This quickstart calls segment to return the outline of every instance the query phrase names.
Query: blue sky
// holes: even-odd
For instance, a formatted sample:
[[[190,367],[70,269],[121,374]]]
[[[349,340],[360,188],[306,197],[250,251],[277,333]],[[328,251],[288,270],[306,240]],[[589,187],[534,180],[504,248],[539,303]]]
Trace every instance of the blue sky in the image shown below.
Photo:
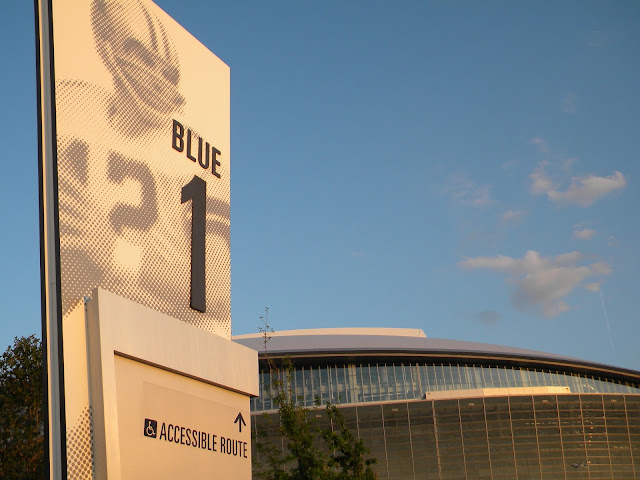
[[[640,370],[638,273],[640,269],[640,92],[640,5],[636,2],[337,2],[216,2],[163,0],[156,2],[231,67],[232,311],[234,334],[254,332],[267,305],[273,329],[362,326],[423,328],[428,336],[485,342],[542,350]],[[0,279],[0,345],[3,350],[17,336],[40,332],[34,22],[31,2],[8,2],[0,19],[0,36],[6,52],[0,80],[3,173],[0,177],[2,275]]]

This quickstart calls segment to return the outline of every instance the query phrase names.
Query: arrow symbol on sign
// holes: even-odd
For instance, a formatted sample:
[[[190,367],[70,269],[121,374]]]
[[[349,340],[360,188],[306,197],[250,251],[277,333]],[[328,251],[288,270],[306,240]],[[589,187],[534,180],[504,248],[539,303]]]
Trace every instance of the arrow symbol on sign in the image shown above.
[[[246,424],[241,412],[239,412],[233,424],[238,423],[239,431],[240,432],[242,432],[242,427],[243,425],[246,426]]]

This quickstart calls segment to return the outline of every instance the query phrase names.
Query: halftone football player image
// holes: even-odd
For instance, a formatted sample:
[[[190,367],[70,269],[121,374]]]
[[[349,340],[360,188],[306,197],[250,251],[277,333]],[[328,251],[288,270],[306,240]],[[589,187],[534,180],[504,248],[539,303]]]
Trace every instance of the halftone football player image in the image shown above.
[[[125,4],[111,0],[94,0],[91,10],[96,49],[113,78],[115,94],[109,106],[110,121],[126,135],[135,137],[143,134],[150,130],[162,127],[166,118],[181,110],[185,100],[178,91],[180,76],[179,61],[173,45],[162,25],[157,18],[153,17],[141,3],[132,1]],[[135,30],[127,20],[133,17],[144,18],[145,28]]]
[[[90,30],[54,31],[56,43],[56,112],[57,118],[62,305],[64,315],[95,287],[100,287],[206,330],[226,337],[230,337],[230,309],[228,68],[152,3],[142,0],[94,0],[85,6],[64,0],[58,4],[68,4],[69,15],[87,16]],[[193,202],[181,199],[181,191],[195,176],[201,178],[206,185],[204,275],[206,307],[197,311],[190,307]],[[194,160],[196,155],[203,155],[205,145],[208,164],[210,151],[219,153],[215,174]],[[184,152],[172,147],[176,122],[182,126]],[[221,102],[210,90],[218,77],[225,91]],[[196,43],[191,49],[177,48],[181,44]],[[62,51],[57,45],[70,45],[69,51]]]

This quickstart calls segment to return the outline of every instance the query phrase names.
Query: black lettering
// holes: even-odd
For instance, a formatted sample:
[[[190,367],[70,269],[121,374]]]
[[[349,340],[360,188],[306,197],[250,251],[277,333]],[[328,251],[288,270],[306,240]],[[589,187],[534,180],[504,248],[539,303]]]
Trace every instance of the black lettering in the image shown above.
[[[247,442],[243,442],[243,457],[246,458],[247,458]]]
[[[205,432],[200,432],[200,438],[201,440],[200,445],[202,449],[206,449],[206,445],[204,444],[206,436]]]
[[[192,429],[188,428],[186,430],[186,445],[189,446],[191,445],[191,430]]]
[[[174,426],[171,424],[169,424],[168,428],[168,432],[167,441],[172,442],[173,440],[173,434]]]
[[[202,145],[203,141],[201,137],[198,137],[198,155],[197,153],[198,162],[201,166],[202,164]]]
[[[184,439],[185,429],[184,427],[180,427],[180,444],[183,444],[184,446],[185,442]]]
[[[206,312],[206,275],[205,269],[206,213],[206,182],[199,177],[194,175],[193,179],[181,189],[181,204],[192,199],[191,250],[191,276],[190,307],[200,312]]]
[[[217,451],[216,448],[216,439],[217,435],[212,435],[213,439],[212,437],[212,451]]]
[[[220,440],[220,449],[221,453],[226,453],[226,439],[225,437],[221,437]]]
[[[233,454],[234,456],[238,456],[238,445],[239,441],[235,440],[233,442]]]
[[[194,162],[197,161],[195,157],[191,155],[192,135],[191,130],[187,128],[187,147],[186,154],[187,158],[188,158]]]
[[[205,151],[206,149],[205,158],[206,160],[204,164],[202,161],[201,150],[202,144],[202,140],[200,137],[199,142],[199,155],[198,160],[201,167],[206,170],[209,166],[210,158],[210,144],[207,142],[205,142]]]
[[[183,138],[184,134],[184,127],[180,123],[173,119],[173,121],[172,148],[181,153],[184,149],[184,142]]]
[[[164,437],[165,441],[167,436],[166,431],[166,427],[164,421],[162,424],[160,435],[160,437],[158,438],[163,439]]]
[[[211,164],[211,171],[214,176],[221,179],[221,175],[216,168],[222,165],[217,157],[221,153],[220,151],[189,128],[185,128],[179,121],[173,119],[172,138],[172,145],[173,149],[179,152],[185,152],[187,158],[194,162],[198,162],[201,167],[207,170]],[[197,156],[194,156],[194,148],[195,136],[198,137],[197,144]],[[185,146],[185,129],[186,131],[186,149]],[[204,155],[203,152],[203,142],[204,144]]]
[[[211,148],[212,152],[212,174],[218,178],[221,178],[221,174],[216,171],[216,166],[220,166],[221,165],[219,161],[217,160],[216,156],[222,153],[219,150],[212,146]]]

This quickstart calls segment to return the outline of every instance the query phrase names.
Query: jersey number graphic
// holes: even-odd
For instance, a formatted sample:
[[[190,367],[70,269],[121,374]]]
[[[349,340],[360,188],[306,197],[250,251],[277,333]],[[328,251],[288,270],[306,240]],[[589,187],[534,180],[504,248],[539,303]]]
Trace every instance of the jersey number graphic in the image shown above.
[[[191,181],[181,188],[181,204],[192,199],[191,258],[191,270],[190,307],[195,310],[206,313],[205,254],[206,205],[206,182],[197,176],[194,176]]]

